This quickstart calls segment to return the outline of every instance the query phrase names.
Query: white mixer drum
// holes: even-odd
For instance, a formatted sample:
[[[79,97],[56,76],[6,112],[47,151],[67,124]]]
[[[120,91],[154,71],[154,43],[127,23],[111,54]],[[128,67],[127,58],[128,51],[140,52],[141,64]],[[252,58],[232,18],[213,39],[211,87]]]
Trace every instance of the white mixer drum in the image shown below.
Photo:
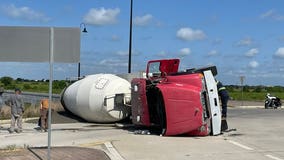
[[[105,123],[118,121],[123,119],[129,116],[131,112],[130,106],[126,104],[129,103],[131,98],[131,86],[129,82],[117,76],[110,74],[97,74],[93,75],[90,75],[78,81],[67,87],[65,91],[62,94],[62,103],[69,111],[78,116],[88,121],[92,122]]]

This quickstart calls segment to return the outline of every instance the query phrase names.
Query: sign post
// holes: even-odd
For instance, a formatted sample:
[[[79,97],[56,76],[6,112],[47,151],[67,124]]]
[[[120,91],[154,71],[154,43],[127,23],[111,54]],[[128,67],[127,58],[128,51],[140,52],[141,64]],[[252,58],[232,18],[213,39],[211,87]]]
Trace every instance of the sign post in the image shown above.
[[[50,70],[49,87],[49,97],[48,120],[48,151],[47,156],[48,160],[52,159],[51,158],[51,110],[52,94],[52,90],[53,74],[53,70],[54,54],[54,29],[52,26],[50,29],[50,61],[49,59]]]

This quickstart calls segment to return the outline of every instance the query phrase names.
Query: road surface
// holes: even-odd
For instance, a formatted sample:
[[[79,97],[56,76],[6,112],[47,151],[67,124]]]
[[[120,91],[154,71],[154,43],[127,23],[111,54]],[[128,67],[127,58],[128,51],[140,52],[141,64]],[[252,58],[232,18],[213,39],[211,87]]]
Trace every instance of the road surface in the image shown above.
[[[229,128],[236,128],[237,131],[228,132],[218,136],[196,137],[175,136],[173,137],[164,137],[154,134],[147,135],[133,134],[138,128],[131,127],[121,128],[117,127],[113,124],[96,124],[79,121],[68,123],[52,124],[52,146],[75,146],[100,149],[104,151],[111,159],[126,160],[171,160],[175,159],[182,160],[194,159],[203,160],[220,160],[224,159],[229,160],[284,160],[284,129],[283,125],[284,119],[284,109],[270,109],[266,110],[261,107],[251,107],[247,108],[236,107],[229,108],[228,115]],[[10,134],[5,130],[9,125],[5,124],[3,129],[0,130],[0,147],[4,148],[13,145],[21,146],[28,145],[32,147],[43,146],[47,146],[47,133],[41,133],[35,130],[36,124],[32,123],[24,123],[24,132],[19,134]]]

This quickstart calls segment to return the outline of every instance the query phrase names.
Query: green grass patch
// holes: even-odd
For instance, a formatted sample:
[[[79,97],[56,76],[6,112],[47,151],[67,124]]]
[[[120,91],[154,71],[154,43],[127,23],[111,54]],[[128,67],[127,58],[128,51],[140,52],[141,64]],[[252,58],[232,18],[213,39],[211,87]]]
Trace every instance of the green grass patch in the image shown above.
[[[268,92],[242,92],[231,91],[230,93],[229,91],[229,94],[232,100],[239,100],[256,101],[261,101],[267,98],[265,97]],[[271,94],[274,96],[276,96],[280,98],[280,99],[284,99],[284,92],[269,92]]]
[[[4,88],[6,90],[14,90],[15,88],[19,88],[25,92],[33,92],[44,93],[48,93],[49,91],[49,81],[39,81],[29,80],[17,79],[15,80],[9,77],[3,77],[1,78],[0,79],[0,86]],[[58,94],[61,93],[64,88],[69,85],[69,81],[61,80],[54,80],[52,84],[52,90],[54,94]]]

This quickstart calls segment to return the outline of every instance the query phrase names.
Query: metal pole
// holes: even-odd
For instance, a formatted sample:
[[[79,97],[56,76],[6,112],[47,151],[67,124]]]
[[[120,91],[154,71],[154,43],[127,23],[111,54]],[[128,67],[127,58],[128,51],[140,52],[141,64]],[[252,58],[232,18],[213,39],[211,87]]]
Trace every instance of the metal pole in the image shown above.
[[[78,81],[80,78],[80,61],[78,64]]]
[[[51,110],[52,94],[52,90],[53,74],[53,69],[54,55],[53,57],[54,51],[54,29],[52,26],[50,29],[50,63],[49,61],[50,67],[50,71],[49,88],[49,100],[48,117],[48,148],[47,159],[50,160],[51,158],[51,152],[50,154],[51,150]]]
[[[132,52],[131,54],[132,50],[132,12],[133,4],[133,0],[131,0],[130,9],[130,27],[129,42],[129,54],[128,69],[128,73],[131,73],[131,56]]]
[[[245,76],[244,78],[244,76],[240,76],[241,85],[241,89],[242,95],[241,93],[242,102],[241,106],[245,105],[244,104],[243,95],[243,84]]]

